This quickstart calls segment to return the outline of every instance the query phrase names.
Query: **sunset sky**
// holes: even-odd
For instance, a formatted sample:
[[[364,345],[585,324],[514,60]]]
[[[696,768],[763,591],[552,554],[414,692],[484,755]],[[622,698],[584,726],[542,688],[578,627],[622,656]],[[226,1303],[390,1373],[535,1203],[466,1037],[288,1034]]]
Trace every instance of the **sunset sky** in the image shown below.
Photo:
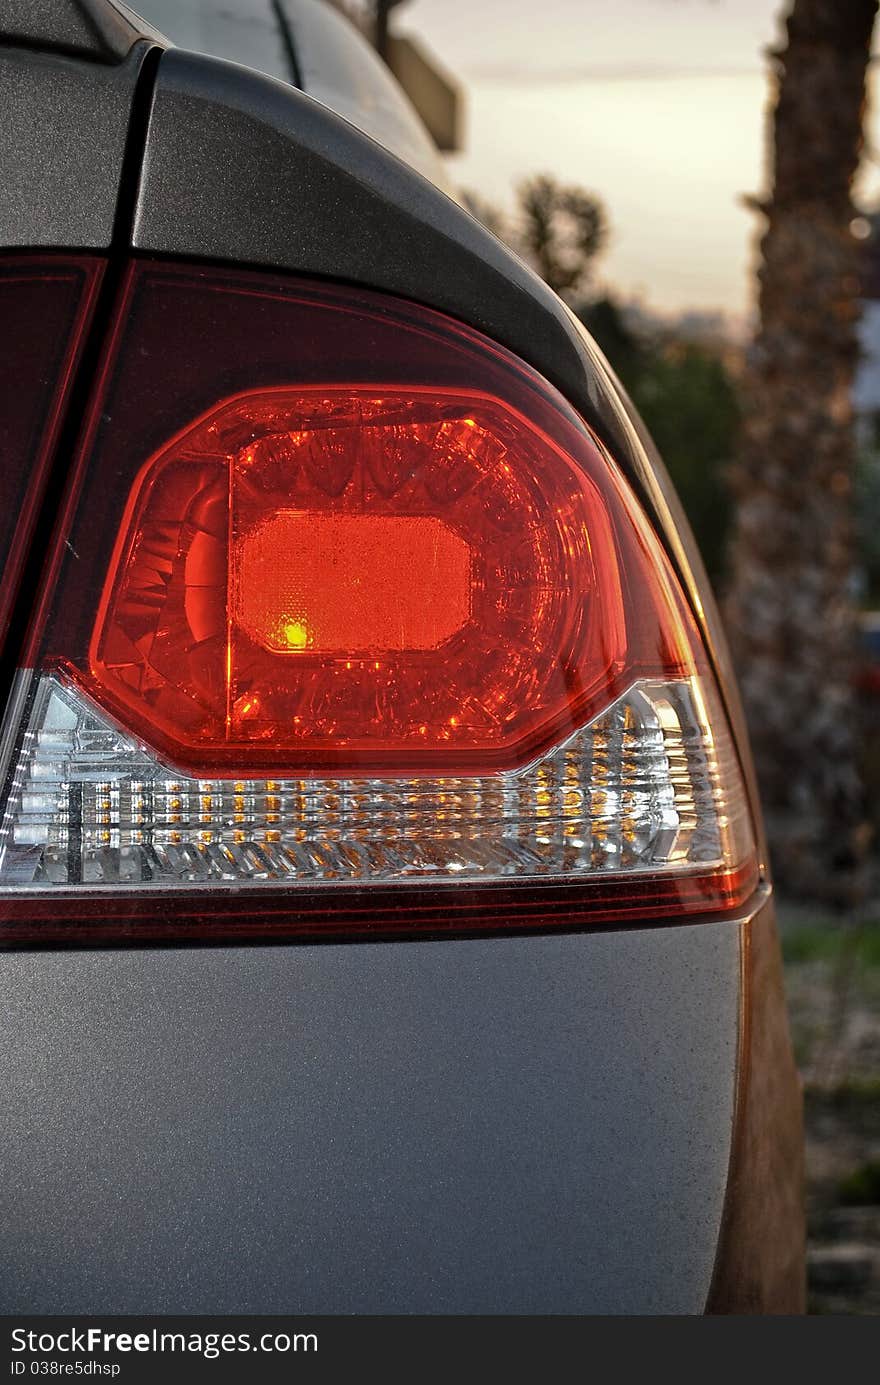
[[[749,266],[756,219],[739,204],[740,195],[760,190],[763,173],[763,135],[768,84],[763,49],[777,37],[781,0],[411,0],[396,13],[396,27],[421,35],[438,59],[463,82],[467,95],[466,150],[449,162],[453,181],[497,203],[509,205],[515,181],[535,171],[547,171],[595,190],[607,205],[612,237],[600,267],[600,278],[658,311],[719,308],[741,320],[750,304]],[[870,198],[880,197],[876,166],[867,164],[862,192]]]

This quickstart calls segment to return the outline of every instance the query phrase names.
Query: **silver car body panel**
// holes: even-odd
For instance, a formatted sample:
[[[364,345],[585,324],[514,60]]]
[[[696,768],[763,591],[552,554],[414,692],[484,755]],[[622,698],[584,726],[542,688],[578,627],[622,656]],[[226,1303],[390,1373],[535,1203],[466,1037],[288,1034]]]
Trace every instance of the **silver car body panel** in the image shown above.
[[[733,1127],[740,1003],[740,926],[723,922],[627,932],[387,944],[9,954],[0,968],[0,1224],[0,1311],[45,1313],[176,1312],[698,1313],[707,1299],[721,1221]]]

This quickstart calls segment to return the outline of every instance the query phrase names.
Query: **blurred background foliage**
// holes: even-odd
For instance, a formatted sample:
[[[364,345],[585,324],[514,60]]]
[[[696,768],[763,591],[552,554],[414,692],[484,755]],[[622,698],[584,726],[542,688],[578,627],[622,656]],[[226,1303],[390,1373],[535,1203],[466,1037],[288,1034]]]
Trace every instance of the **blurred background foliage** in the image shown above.
[[[463,193],[463,202],[477,219],[519,253],[570,305],[603,352],[645,422],[674,481],[716,592],[724,589],[727,575],[727,552],[733,507],[729,475],[740,437],[745,346],[731,337],[725,325],[693,313],[671,320],[652,314],[643,304],[622,299],[608,286],[597,287],[602,251],[613,233],[609,215],[598,195],[540,173],[516,189],[516,210],[511,217],[472,191]],[[880,419],[875,426],[860,429],[855,483],[856,541],[855,590],[859,605],[868,610],[880,609]]]
[[[725,477],[736,445],[739,415],[736,381],[719,347],[677,335],[674,330],[639,331],[629,327],[615,300],[605,297],[582,308],[579,314],[614,368],[641,415],[668,468],[691,523],[710,576],[717,586],[722,582],[731,506]]]
[[[727,477],[737,443],[740,415],[737,378],[742,352],[722,333],[698,317],[667,322],[637,304],[624,302],[607,289],[596,289],[598,260],[610,233],[609,217],[599,197],[583,188],[562,184],[544,173],[519,184],[514,216],[508,217],[473,193],[465,194],[465,204],[480,221],[518,252],[567,303],[586,326],[634,402],[666,463],[692,526],[711,580],[719,587],[723,582],[731,506]],[[880,579],[880,523],[876,531],[878,583]],[[880,470],[876,477],[877,516],[880,521]]]

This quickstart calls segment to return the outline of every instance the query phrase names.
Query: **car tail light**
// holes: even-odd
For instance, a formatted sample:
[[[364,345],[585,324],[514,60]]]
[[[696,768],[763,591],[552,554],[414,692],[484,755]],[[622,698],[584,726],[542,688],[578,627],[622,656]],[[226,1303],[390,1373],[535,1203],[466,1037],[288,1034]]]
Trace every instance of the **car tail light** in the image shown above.
[[[141,263],[132,269],[50,560],[5,736],[0,911],[8,936],[341,935],[573,925],[718,913],[741,903],[757,883],[754,842],[740,771],[701,639],[662,549],[611,457],[546,380],[479,334],[426,309],[357,290],[226,271]]]
[[[86,257],[26,256],[17,255],[0,258],[0,377],[4,383],[0,409],[0,651],[4,645],[7,627],[34,521],[45,488],[46,474],[73,369],[81,349],[101,274],[100,262]]]

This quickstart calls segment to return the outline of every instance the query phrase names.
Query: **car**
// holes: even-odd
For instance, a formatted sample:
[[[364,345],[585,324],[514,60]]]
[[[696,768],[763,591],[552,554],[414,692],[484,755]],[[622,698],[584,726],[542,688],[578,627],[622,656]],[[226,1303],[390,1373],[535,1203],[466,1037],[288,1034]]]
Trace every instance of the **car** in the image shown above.
[[[804,1300],[801,1101],[786,1020],[772,888],[748,739],[723,633],[692,537],[661,461],[608,365],[567,306],[445,191],[435,150],[403,92],[353,22],[320,0],[138,1],[142,16],[114,0],[12,0],[0,17],[2,359],[0,521],[4,706],[0,749],[1,1303],[6,1314],[675,1314],[802,1311]]]

